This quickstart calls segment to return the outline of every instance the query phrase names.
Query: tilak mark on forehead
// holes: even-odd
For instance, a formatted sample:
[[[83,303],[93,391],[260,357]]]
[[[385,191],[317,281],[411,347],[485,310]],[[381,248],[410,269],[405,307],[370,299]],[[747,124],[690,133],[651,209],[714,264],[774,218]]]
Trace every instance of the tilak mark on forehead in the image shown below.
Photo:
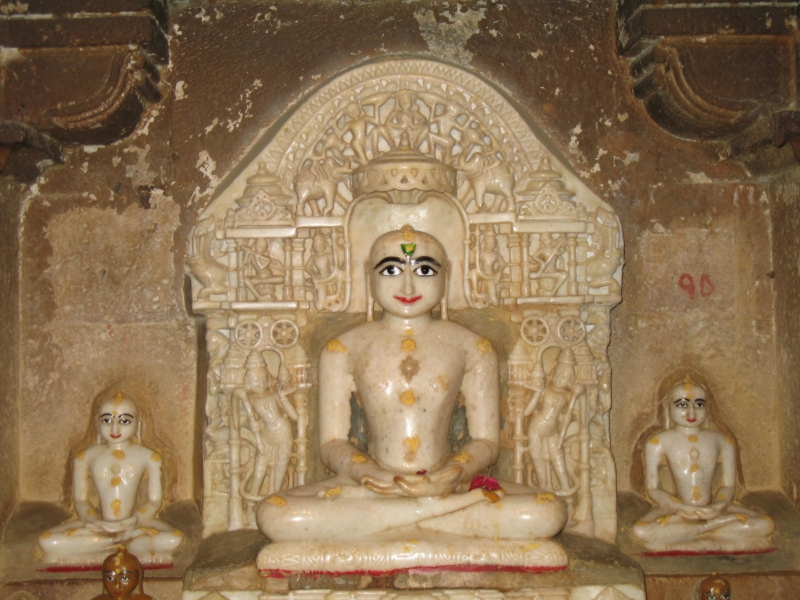
[[[414,253],[416,249],[417,243],[400,243],[401,249],[404,255],[410,258]]]

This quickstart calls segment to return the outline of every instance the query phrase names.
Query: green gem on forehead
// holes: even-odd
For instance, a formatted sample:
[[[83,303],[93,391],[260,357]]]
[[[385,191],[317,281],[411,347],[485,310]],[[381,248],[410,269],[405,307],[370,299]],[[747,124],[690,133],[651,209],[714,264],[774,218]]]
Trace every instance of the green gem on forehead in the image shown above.
[[[401,247],[403,254],[409,257],[413,256],[416,248],[416,243],[401,243]]]

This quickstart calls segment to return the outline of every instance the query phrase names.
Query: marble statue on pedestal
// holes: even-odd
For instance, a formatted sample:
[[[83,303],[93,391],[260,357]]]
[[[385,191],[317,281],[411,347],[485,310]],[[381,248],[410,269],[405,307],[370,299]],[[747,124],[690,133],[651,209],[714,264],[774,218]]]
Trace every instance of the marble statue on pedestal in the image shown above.
[[[73,483],[74,507],[77,517],[42,533],[39,539],[39,545],[44,554],[42,561],[49,565],[78,566],[100,564],[107,555],[122,544],[144,564],[171,563],[173,553],[183,541],[183,534],[155,517],[162,506],[161,457],[159,453],[140,444],[141,429],[139,410],[134,402],[120,392],[101,404],[96,415],[97,443],[76,455],[73,465]],[[147,475],[147,502],[137,507],[137,491]],[[91,483],[97,491],[98,506],[94,506],[90,500]]]
[[[103,561],[102,568],[103,584],[105,592],[97,596],[92,600],[152,600],[151,596],[143,593],[143,570],[140,562],[134,555],[129,553],[123,546],[115,553],[110,555]]]
[[[645,472],[647,495],[657,505],[634,526],[634,533],[648,550],[655,553],[745,553],[766,551],[772,548],[769,538],[775,527],[771,518],[758,511],[741,506],[734,502],[736,487],[736,448],[733,438],[708,427],[709,397],[707,389],[688,378],[671,387],[664,398],[666,427],[649,438],[645,446]],[[664,490],[658,467],[666,465],[675,493]],[[718,467],[720,471],[719,488],[713,489]]]
[[[497,358],[491,343],[468,329],[447,320],[446,292],[449,263],[443,247],[434,237],[408,227],[382,235],[373,244],[368,261],[368,283],[374,303],[384,309],[381,320],[372,320],[372,304],[367,305],[367,322],[328,342],[321,355],[319,380],[320,452],[323,463],[336,475],[331,479],[271,494],[257,508],[258,527],[274,542],[262,549],[258,561],[260,570],[382,571],[419,566],[481,565],[532,568],[562,568],[568,557],[558,544],[545,540],[559,533],[568,519],[565,504],[549,492],[509,482],[498,482],[480,475],[496,461],[499,448],[499,376]],[[351,423],[351,393],[358,393],[370,435],[366,449],[357,448],[349,438]],[[460,393],[464,397],[470,440],[453,451],[447,435]],[[441,319],[432,318],[432,310],[440,305]],[[337,560],[340,553],[348,555],[343,567]]]

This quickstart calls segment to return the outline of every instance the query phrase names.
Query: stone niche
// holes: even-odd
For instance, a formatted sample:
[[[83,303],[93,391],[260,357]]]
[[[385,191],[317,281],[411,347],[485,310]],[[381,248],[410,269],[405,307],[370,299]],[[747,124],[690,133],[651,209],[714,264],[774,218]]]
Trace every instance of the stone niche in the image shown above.
[[[325,478],[317,448],[317,358],[325,342],[362,319],[367,309],[364,263],[375,237],[408,224],[442,241],[451,263],[447,298],[452,319],[468,324],[498,347],[503,382],[502,451],[493,475],[524,484],[536,483],[567,501],[569,533],[612,543],[616,540],[616,476],[609,435],[610,369],[607,353],[610,310],[621,300],[622,232],[614,210],[580,181],[561,158],[548,149],[499,91],[460,68],[426,59],[387,59],[343,73],[300,104],[273,138],[261,141],[195,222],[186,266],[191,278],[193,312],[206,316],[206,347],[209,353],[203,464],[203,542],[225,544],[222,533],[256,529],[253,507],[269,493]],[[525,407],[542,387],[564,347],[574,353],[577,377],[586,390],[563,414],[562,438],[569,485],[560,484],[547,462],[537,481],[527,443]],[[270,441],[241,395],[249,365],[266,363],[271,379],[289,383],[293,440]],[[633,584],[621,580],[623,587],[560,585],[546,592],[560,598],[643,598],[636,576]],[[188,586],[185,598],[203,597],[202,586]],[[351,436],[359,435],[355,395]],[[452,428],[454,438],[461,436],[457,409]],[[486,589],[468,593],[480,598]],[[523,596],[539,598],[529,589]],[[290,452],[288,463],[278,457]]]

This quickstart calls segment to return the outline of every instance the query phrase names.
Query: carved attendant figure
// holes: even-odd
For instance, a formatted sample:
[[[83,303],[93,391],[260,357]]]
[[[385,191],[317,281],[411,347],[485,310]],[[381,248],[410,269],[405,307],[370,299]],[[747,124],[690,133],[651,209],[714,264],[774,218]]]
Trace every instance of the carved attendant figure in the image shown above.
[[[734,503],[736,480],[736,451],[733,439],[704,426],[708,415],[708,392],[687,377],[685,381],[673,386],[665,396],[666,428],[652,436],[645,445],[645,470],[647,495],[657,505],[635,525],[634,533],[648,549],[658,552],[678,550],[705,552],[756,552],[771,548],[769,537],[774,530],[774,522],[767,516]],[[665,462],[676,490],[673,495],[662,488],[659,476],[659,466]],[[715,491],[712,486],[718,464],[721,470],[720,487]]]
[[[295,390],[280,389],[276,392],[270,380],[266,364],[258,351],[253,351],[248,358],[244,386],[235,390],[234,394],[241,399],[249,419],[250,429],[254,435],[258,451],[255,468],[250,484],[250,495],[259,497],[268,468],[270,472],[269,493],[277,492],[281,488],[292,453],[293,438],[291,420],[297,421],[298,415],[287,396]],[[251,508],[255,504],[250,502]]]
[[[158,453],[140,444],[136,439],[140,427],[139,412],[134,402],[120,392],[102,404],[97,415],[98,443],[77,455],[74,461],[73,483],[76,518],[44,532],[39,539],[39,544],[45,555],[43,560],[48,563],[72,565],[99,564],[107,554],[122,543],[144,563],[171,563],[173,551],[183,542],[183,534],[155,517],[162,504],[161,457]],[[146,473],[148,502],[137,508],[136,503],[137,491]],[[99,509],[89,502],[90,480],[94,483],[99,499]]]
[[[496,353],[488,340],[446,319],[445,293],[448,264],[444,249],[435,238],[407,227],[381,236],[373,244],[368,261],[369,282],[375,302],[383,308],[383,319],[364,323],[328,343],[320,357],[320,453],[323,463],[337,475],[326,481],[287,490],[267,498],[258,507],[258,525],[273,541],[340,540],[366,539],[383,532],[413,529],[412,538],[428,531],[494,539],[525,539],[551,537],[562,529],[566,520],[566,506],[551,494],[537,494],[538,489],[505,482],[496,494],[479,488],[470,490],[470,483],[497,459],[499,444],[499,377]],[[368,450],[359,450],[348,438],[351,422],[351,391],[359,393],[369,431]],[[458,450],[452,451],[447,434],[459,395],[463,395],[471,440]],[[442,303],[442,319],[434,319],[430,311]]]
[[[116,553],[109,556],[104,560],[102,566],[103,582],[105,593],[97,596],[92,600],[153,600],[152,597],[143,593],[143,570],[141,564],[133,554],[128,553],[124,547],[120,547]]]

